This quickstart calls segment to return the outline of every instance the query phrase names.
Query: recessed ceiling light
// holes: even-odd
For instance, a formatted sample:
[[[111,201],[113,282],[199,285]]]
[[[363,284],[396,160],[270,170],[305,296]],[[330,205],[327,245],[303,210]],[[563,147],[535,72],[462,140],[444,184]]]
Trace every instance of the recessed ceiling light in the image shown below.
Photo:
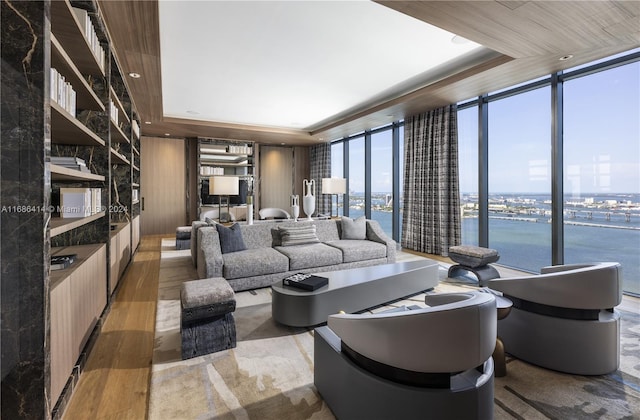
[[[170,133],[165,133],[165,136],[170,136]]]
[[[137,79],[141,78],[141,75],[138,73],[134,72],[131,72],[127,74],[132,78]]]
[[[559,58],[559,61],[566,61],[572,59],[574,56],[572,54],[568,54],[568,55],[563,56]]]
[[[469,40],[465,38],[458,35],[455,35],[455,36],[451,38],[451,42],[455,44],[465,44],[470,42]]]
[[[145,124],[150,125],[151,123],[151,121],[145,121]]]

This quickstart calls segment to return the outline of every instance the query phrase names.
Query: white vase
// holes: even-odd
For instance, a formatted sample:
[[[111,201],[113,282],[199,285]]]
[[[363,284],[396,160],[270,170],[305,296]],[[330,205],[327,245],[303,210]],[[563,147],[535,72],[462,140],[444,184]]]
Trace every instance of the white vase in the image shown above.
[[[303,192],[304,190],[303,205],[304,212],[307,216],[307,220],[312,220],[312,215],[315,211],[315,195],[314,197],[315,189],[315,180],[307,181],[309,180],[305,179],[303,181]]]
[[[300,213],[299,200],[299,196],[297,195],[291,195],[291,204],[292,216],[295,222],[298,218]]]
[[[247,204],[247,209],[246,220],[248,225],[252,225],[253,223],[254,218],[253,215],[253,204]]]

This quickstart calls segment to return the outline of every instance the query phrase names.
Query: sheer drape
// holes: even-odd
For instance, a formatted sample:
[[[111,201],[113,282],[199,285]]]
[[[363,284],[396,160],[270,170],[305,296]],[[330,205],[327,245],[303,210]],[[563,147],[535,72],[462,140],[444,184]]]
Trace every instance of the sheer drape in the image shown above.
[[[405,119],[404,162],[403,226],[401,244],[405,248],[432,254],[447,256],[449,247],[460,244],[461,238],[457,132],[457,105],[452,105]]]
[[[322,194],[322,178],[331,178],[331,147],[330,143],[324,143],[310,147],[310,177],[315,180],[316,214],[331,214],[331,196]]]

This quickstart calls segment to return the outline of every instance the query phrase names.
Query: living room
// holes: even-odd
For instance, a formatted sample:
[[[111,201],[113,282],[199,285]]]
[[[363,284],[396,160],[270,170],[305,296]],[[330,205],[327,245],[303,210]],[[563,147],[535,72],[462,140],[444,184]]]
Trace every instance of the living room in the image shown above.
[[[145,189],[153,185],[155,181],[145,181],[145,142],[168,143],[182,142],[184,147],[200,138],[224,139],[234,142],[249,142],[267,150],[281,151],[285,155],[298,156],[301,160],[296,173],[282,183],[286,190],[277,206],[289,210],[289,195],[303,195],[303,179],[312,177],[310,171],[318,159],[312,158],[322,144],[329,150],[330,162],[328,177],[345,177],[350,188],[335,201],[326,196],[321,213],[335,213],[354,218],[362,215],[380,222],[388,220],[385,233],[403,247],[402,251],[416,251],[437,258],[443,255],[444,264],[451,263],[446,258],[446,251],[422,248],[419,238],[415,240],[411,238],[416,229],[408,226],[403,204],[408,202],[405,193],[413,181],[406,179],[402,168],[405,163],[407,149],[404,142],[410,117],[455,104],[457,109],[457,122],[460,176],[461,223],[462,243],[495,247],[501,251],[502,270],[519,269],[526,272],[537,271],[544,265],[583,261],[581,257],[618,261],[621,257],[625,275],[625,299],[638,292],[634,283],[639,264],[637,255],[629,252],[637,238],[635,204],[637,204],[637,181],[626,182],[622,191],[617,187],[607,189],[606,176],[610,177],[612,183],[619,182],[623,167],[630,173],[639,163],[633,152],[637,150],[637,125],[624,125],[632,118],[637,107],[637,94],[632,95],[637,82],[638,50],[637,26],[638,8],[633,2],[611,2],[604,6],[592,1],[585,6],[583,2],[544,3],[530,2],[505,4],[498,2],[423,2],[419,6],[413,2],[380,2],[373,5],[406,17],[402,13],[412,16],[413,23],[426,22],[473,41],[490,50],[469,58],[454,60],[458,67],[448,68],[425,74],[399,86],[392,96],[378,96],[367,102],[362,102],[345,113],[336,112],[333,119],[306,123],[301,127],[286,126],[295,119],[288,115],[286,123],[264,124],[230,122],[231,118],[223,117],[208,122],[185,111],[194,109],[180,104],[182,116],[166,115],[163,109],[163,84],[171,73],[163,65],[160,57],[161,21],[162,2],[96,2],[106,27],[95,29],[111,41],[121,75],[112,75],[113,97],[119,97],[127,114],[135,106],[134,118],[140,126],[140,143],[132,142],[130,150],[124,142],[122,148],[111,152],[111,163],[118,151],[134,164],[128,167],[121,165],[108,170],[109,165],[98,164],[106,173],[106,186],[102,185],[104,193],[108,195],[111,211],[105,221],[98,220],[99,228],[94,232],[82,227],[84,238],[74,237],[74,230],[58,234],[59,229],[50,233],[54,243],[48,246],[43,238],[43,227],[33,223],[35,213],[13,217],[3,211],[2,235],[3,239],[3,317],[23,313],[16,318],[25,320],[33,314],[31,306],[40,299],[44,302],[48,287],[40,287],[48,282],[46,264],[32,264],[40,253],[48,258],[50,246],[92,243],[90,236],[97,237],[99,242],[109,242],[109,224],[126,224],[128,219],[119,213],[123,203],[129,203],[135,217],[141,217],[144,226],[144,200],[136,200],[135,193],[144,197]],[[139,246],[132,246],[133,237],[122,239],[129,244],[129,255],[117,271],[122,275],[111,282],[105,314],[97,315],[105,337],[108,316],[118,313],[127,306],[119,301],[130,283],[160,273],[160,265],[167,263],[161,257],[167,245],[157,237],[143,237]],[[37,184],[43,176],[34,163],[38,159],[22,153],[22,166],[16,166],[17,160],[10,150],[12,135],[19,132],[8,127],[43,127],[42,123],[10,125],[3,117],[3,168],[3,205],[11,207],[49,203],[41,197],[46,188],[35,187],[27,195],[15,200],[22,193],[11,189],[16,185],[29,181]],[[518,117],[514,130],[533,131],[541,127],[545,134],[529,144],[530,150],[512,149],[502,155],[498,155],[497,148],[510,148],[508,138],[521,137],[520,144],[527,143],[517,131],[506,132],[502,141],[496,135],[499,125],[494,118],[500,114],[499,107],[515,109],[520,106],[516,101],[541,92],[547,119],[540,119],[532,114]],[[26,321],[15,326],[22,331],[30,330],[37,337],[32,340],[37,356],[33,356],[24,345],[16,359],[6,358],[3,350],[3,403],[6,399],[4,392],[10,377],[4,366],[12,366],[17,359],[24,362],[47,359],[47,351],[40,344],[47,341],[48,311],[43,303],[42,318],[47,322]],[[604,144],[604,150],[616,150],[609,159],[600,159],[606,154],[594,144],[585,145],[582,132],[571,131],[575,124],[586,124],[584,115],[589,115],[588,122],[595,124],[594,133],[607,124],[598,123],[598,119],[620,117],[621,132],[610,133],[611,138],[596,140]],[[575,165],[570,159],[572,150],[591,148],[593,156],[600,160],[576,163],[582,167],[596,166],[600,169],[577,176],[556,157],[563,152],[560,140],[564,131],[564,149],[568,164]],[[18,79],[24,64],[8,65],[9,62],[22,63],[20,52],[25,45],[11,49],[7,48],[8,39],[3,33],[3,92],[12,77]],[[545,184],[545,189],[517,190],[492,184],[497,177],[518,179],[515,175],[521,168],[533,181]],[[604,109],[592,116],[589,108],[571,111],[581,105],[600,103],[593,96],[587,99],[577,94],[578,89],[604,92],[610,102],[602,108],[618,110],[604,116]],[[3,27],[7,27],[9,16],[33,16],[43,12],[38,2],[24,11],[21,3],[3,2]],[[180,222],[170,222],[171,228],[163,232],[173,234],[176,226],[189,225],[198,218],[199,204],[184,204]],[[595,242],[595,237],[604,240],[607,249],[596,255],[575,253],[576,249],[563,244]],[[591,232],[587,239],[580,237],[573,229],[584,223],[615,224],[626,229],[605,229],[603,234]],[[535,233],[524,233],[546,226],[542,246],[520,239],[521,246],[513,246],[511,239],[527,235],[533,239]],[[592,175],[603,188],[600,192],[620,193],[613,197],[589,189],[583,179]],[[152,302],[155,309],[157,291],[144,285],[147,296],[137,295],[128,299]],[[618,90],[628,94],[621,108],[612,92],[619,92],[614,83],[609,82],[635,83]],[[48,414],[39,417],[47,417],[58,401],[49,401],[45,398],[33,398],[34,408],[43,403]],[[629,236],[630,246],[616,244],[606,235],[610,232]],[[185,158],[190,153],[184,150],[181,169],[169,175],[180,175],[179,171],[185,172],[184,177],[193,169]],[[34,243],[42,242],[44,245],[26,251],[24,244],[18,243],[18,237],[28,238]],[[11,349],[21,347],[7,335],[3,327],[3,348]],[[620,154],[618,143],[622,143],[634,166],[628,166],[627,160],[616,160]],[[12,100],[3,94],[3,115],[9,118]],[[42,135],[33,130],[35,152],[42,151]],[[256,173],[261,175],[272,168],[258,159]],[[47,389],[47,373],[35,374],[43,389]],[[135,399],[148,399],[150,386],[146,384]],[[45,63],[44,52],[31,61],[30,71],[36,71],[38,59]],[[152,348],[153,332],[157,325],[152,325],[144,340]],[[111,178],[114,184],[125,178],[128,187],[110,188]],[[268,176],[263,186],[262,204],[267,203]],[[530,219],[525,225],[516,225],[506,218]],[[557,184],[563,184],[562,168],[572,184],[565,181],[564,191],[557,189]],[[390,173],[386,189],[377,186],[383,182],[381,173]],[[24,292],[26,283],[38,289],[34,295]],[[35,362],[35,372],[45,371],[46,363]],[[364,63],[374,67],[379,59],[372,57]],[[111,412],[126,411],[124,407],[111,406]],[[624,218],[627,212],[631,222],[615,220],[620,215]],[[560,213],[568,208],[566,225]],[[187,191],[184,181],[180,197],[186,197]],[[321,196],[320,176],[316,185],[317,194]],[[258,200],[253,208],[256,212],[263,206]],[[578,83],[588,80],[593,84],[580,87]],[[562,198],[571,194],[574,199],[569,203]],[[90,180],[91,187],[105,181]],[[562,116],[562,104],[557,98],[564,98],[564,116]],[[140,78],[133,79],[128,73],[138,73]],[[328,31],[337,33],[338,29],[329,26]],[[314,57],[306,57],[306,62],[313,63]],[[304,3],[299,3],[299,10],[305,10]],[[151,202],[147,194],[147,212]],[[540,150],[545,150],[542,158],[538,157]],[[18,233],[10,226],[20,226]],[[124,344],[112,343],[114,349]],[[370,90],[369,97],[379,92]],[[281,175],[275,170],[274,180]],[[144,169],[136,175],[136,167]],[[498,165],[504,171],[495,172]],[[564,97],[557,91],[564,89]],[[479,146],[478,138],[485,138]],[[323,22],[328,22],[330,18],[325,16]],[[15,90],[19,91],[21,84],[17,84]],[[423,160],[416,157],[408,161]],[[17,149],[23,151],[24,143]],[[11,175],[9,168],[17,172]],[[85,357],[93,352],[87,350]],[[604,79],[595,79],[598,74]],[[100,96],[100,101],[109,102]],[[151,258],[145,263],[142,258]],[[511,252],[519,248],[520,253]],[[66,40],[60,40],[64,47]],[[309,169],[302,169],[306,163]],[[190,189],[196,183],[189,183]],[[545,255],[539,257],[539,250]],[[305,66],[305,70],[315,65]],[[539,220],[531,224],[531,219]],[[7,58],[14,53],[13,59]],[[131,329],[131,324],[124,330]],[[14,290],[15,294],[6,292]]]

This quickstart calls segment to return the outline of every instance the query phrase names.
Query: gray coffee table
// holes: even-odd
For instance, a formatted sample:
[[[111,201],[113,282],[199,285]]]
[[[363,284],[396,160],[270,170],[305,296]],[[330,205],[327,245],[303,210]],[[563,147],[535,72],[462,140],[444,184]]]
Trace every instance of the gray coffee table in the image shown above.
[[[438,262],[431,260],[421,260],[328,272],[312,273],[329,279],[329,284],[314,291],[306,291],[282,285],[282,281],[272,284],[272,316],[275,321],[288,326],[305,327],[326,323],[328,315],[343,311],[347,313],[356,312],[433,288],[439,283]]]

